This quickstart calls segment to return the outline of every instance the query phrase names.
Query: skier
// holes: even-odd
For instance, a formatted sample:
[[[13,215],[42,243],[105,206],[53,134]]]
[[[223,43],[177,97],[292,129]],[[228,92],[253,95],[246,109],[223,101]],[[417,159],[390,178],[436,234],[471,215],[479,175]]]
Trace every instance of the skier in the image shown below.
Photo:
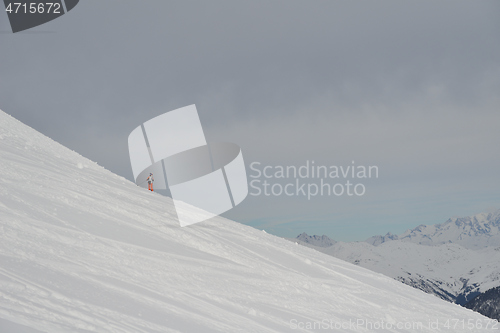
[[[148,190],[153,191],[153,184],[154,180],[153,175],[151,172],[148,178],[147,177],[148,185]]]

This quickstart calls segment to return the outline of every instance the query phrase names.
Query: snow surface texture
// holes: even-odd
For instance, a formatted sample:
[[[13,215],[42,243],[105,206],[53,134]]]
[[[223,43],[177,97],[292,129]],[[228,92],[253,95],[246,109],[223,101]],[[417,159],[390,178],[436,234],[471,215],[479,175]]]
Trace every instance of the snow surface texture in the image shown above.
[[[451,332],[442,326],[449,320],[470,320],[484,323],[481,329],[458,325],[453,332],[470,332],[493,331],[484,329],[487,318],[470,310],[448,303],[382,275],[243,225],[221,218],[181,229],[174,218],[175,210],[169,198],[142,189],[55,142],[0,111],[0,332],[263,332],[308,331],[294,326],[327,320],[337,323],[360,320],[375,323],[423,323],[416,329],[381,329],[377,331]],[[363,325],[339,330],[343,332],[373,332]],[[441,329],[428,328],[429,321],[439,321]]]

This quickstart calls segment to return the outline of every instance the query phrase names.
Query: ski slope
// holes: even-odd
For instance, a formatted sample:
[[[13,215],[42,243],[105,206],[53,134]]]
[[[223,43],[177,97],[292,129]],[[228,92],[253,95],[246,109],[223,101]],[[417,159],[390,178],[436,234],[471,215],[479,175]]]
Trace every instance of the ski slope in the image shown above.
[[[241,224],[221,218],[183,228],[178,227],[171,199],[143,189],[55,142],[0,111],[0,332],[239,332],[305,332],[333,330],[339,332],[373,332],[373,325],[385,325],[376,332],[496,332],[485,327],[490,320],[470,310],[451,304],[382,275]],[[471,330],[466,327],[469,320],[476,324]],[[445,328],[446,323],[455,325],[455,329]],[[438,329],[429,326],[429,322],[440,325]],[[318,322],[328,326],[318,330]],[[344,323],[344,329],[334,329]]]

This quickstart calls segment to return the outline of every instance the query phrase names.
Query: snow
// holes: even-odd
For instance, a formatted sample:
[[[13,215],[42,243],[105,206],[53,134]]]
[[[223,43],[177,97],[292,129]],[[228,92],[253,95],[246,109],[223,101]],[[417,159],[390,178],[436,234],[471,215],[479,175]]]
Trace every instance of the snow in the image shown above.
[[[0,111],[0,280],[0,332],[39,332],[298,332],[312,331],[307,325],[325,320],[341,324],[359,320],[375,323],[423,323],[422,327],[415,329],[380,328],[380,332],[423,332],[450,331],[442,326],[451,320],[480,321],[485,324],[489,319],[462,307],[441,300],[379,274],[241,224],[218,217],[190,227],[180,228],[176,221],[172,200],[140,188],[55,142]],[[342,332],[370,332],[367,326],[346,327]],[[428,323],[439,321],[440,330],[428,327]],[[460,325],[454,332],[472,332]],[[484,327],[476,332],[488,331]]]
[[[454,302],[456,297],[464,293],[466,295],[478,292],[483,292],[500,284],[500,247],[496,248],[491,247],[478,250],[467,249],[457,244],[449,243],[436,246],[428,246],[399,240],[395,240],[376,246],[371,245],[365,242],[354,242],[350,243],[338,242],[334,246],[316,249],[322,252],[394,278],[400,280],[405,280],[410,284],[423,281],[428,285],[436,285],[436,290],[429,290],[429,292],[445,292],[444,298]]]
[[[335,244],[335,241],[331,240],[328,236],[324,235],[320,236],[315,235],[311,236],[307,235],[305,232],[293,239],[288,239],[294,241],[298,241],[302,244],[308,244],[319,247],[327,247],[331,246]]]
[[[384,236],[374,236],[367,239],[366,242],[376,246],[389,241],[396,240],[400,240],[425,245],[439,245],[451,242],[462,246],[469,249],[482,249],[488,247],[500,247],[500,209],[492,213],[481,213],[473,216],[461,218],[453,218],[441,224],[431,225],[421,225],[400,235],[393,235],[389,233]]]

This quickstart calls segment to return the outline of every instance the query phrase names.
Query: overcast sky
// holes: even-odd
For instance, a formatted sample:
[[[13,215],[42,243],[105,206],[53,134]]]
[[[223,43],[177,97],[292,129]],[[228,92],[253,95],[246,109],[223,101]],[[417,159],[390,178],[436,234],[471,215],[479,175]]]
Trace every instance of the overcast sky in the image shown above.
[[[337,240],[359,240],[389,231],[397,234],[417,225],[440,223],[455,215],[469,215],[500,207],[500,96],[500,1],[337,1],[333,0],[171,1],[118,1],[84,0],[67,15],[25,32],[12,34],[5,11],[0,14],[0,109],[48,136],[118,174],[133,180],[126,141],[130,132],[141,123],[170,110],[196,103],[208,141],[233,141],[241,146],[247,166],[254,161],[267,165],[302,165],[308,160],[325,165],[348,165],[352,163],[379,166],[379,178],[366,183],[367,194],[362,197],[279,197],[251,196],[225,216],[282,236],[295,236],[304,231],[314,234],[325,234]]]

